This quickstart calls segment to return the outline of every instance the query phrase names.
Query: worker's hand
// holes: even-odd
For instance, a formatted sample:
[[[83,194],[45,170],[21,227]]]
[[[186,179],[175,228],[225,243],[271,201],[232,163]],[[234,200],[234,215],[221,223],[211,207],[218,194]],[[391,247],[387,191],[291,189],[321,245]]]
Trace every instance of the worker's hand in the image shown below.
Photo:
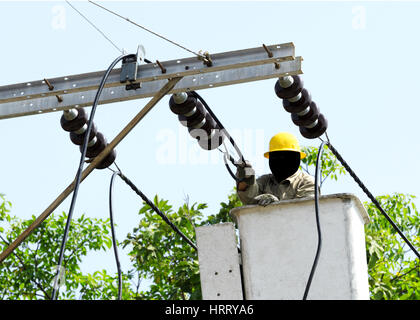
[[[280,200],[275,196],[271,194],[262,194],[260,195],[255,197],[254,199],[257,200],[258,205],[265,206],[266,206],[272,203],[277,202]]]
[[[237,187],[238,191],[243,191],[247,189],[249,185],[251,185],[255,183],[255,172],[251,165],[249,161],[245,161],[237,164],[237,169],[236,176],[238,179]]]

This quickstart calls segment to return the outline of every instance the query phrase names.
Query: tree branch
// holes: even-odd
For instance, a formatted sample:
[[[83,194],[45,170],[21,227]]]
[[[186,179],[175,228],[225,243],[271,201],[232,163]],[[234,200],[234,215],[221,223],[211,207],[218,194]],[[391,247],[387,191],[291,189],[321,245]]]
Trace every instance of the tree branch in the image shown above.
[[[392,282],[403,277],[408,274],[414,270],[415,270],[419,271],[418,270],[420,267],[417,263],[415,266],[411,268],[407,271],[406,272],[395,277],[390,280],[390,282]],[[402,269],[401,267],[400,271]]]
[[[40,290],[44,293],[45,297],[45,298],[50,299],[50,297],[48,294],[41,285],[36,279],[37,278],[33,278],[32,280],[38,288]],[[28,269],[26,265],[22,260],[21,257],[16,253],[18,252],[13,252],[14,256],[17,258],[21,265],[24,270],[26,270]],[[1,236],[0,235],[1,240],[7,244],[8,245],[9,245],[7,241]],[[35,269],[36,271],[36,266]],[[20,296],[20,291],[19,294]]]

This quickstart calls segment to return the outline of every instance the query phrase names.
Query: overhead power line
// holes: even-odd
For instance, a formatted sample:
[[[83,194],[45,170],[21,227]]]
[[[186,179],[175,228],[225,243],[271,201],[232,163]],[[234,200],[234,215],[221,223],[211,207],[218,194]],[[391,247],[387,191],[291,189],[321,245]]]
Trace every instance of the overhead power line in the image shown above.
[[[83,14],[68,1],[66,0],[66,3],[73,9],[83,18],[94,28],[109,42],[120,52],[123,54],[124,54],[124,50],[120,49],[110,38],[106,36],[106,34],[102,31],[92,22]]]
[[[380,212],[388,221],[394,229],[401,237],[404,241],[410,248],[417,257],[420,260],[420,253],[414,246],[410,241],[404,234],[392,219],[381,206],[377,199],[376,199],[363,183],[343,158],[341,155],[328,140],[327,146],[344,167],[354,180],[377,208]]]
[[[121,15],[101,5],[92,1],[88,0],[91,3],[108,12],[120,18],[125,20],[134,25],[158,37],[168,42],[172,43],[172,44],[181,48],[201,58],[205,59],[207,58],[205,55],[201,54],[189,49],[182,45],[163,36],[139,24],[133,21],[128,18]]]
[[[144,202],[156,213],[163,219],[165,223],[169,225],[181,238],[185,241],[196,251],[198,250],[196,244],[190,239],[175,225],[173,223],[151,200],[139,190],[135,184],[129,179],[120,171],[116,173],[120,176],[120,177],[137,195],[141,197]]]

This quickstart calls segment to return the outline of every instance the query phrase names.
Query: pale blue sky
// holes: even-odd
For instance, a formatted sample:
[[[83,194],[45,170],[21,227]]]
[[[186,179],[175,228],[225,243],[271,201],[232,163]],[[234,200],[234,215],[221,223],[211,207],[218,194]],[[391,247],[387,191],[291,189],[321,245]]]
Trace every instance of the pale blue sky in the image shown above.
[[[419,104],[417,95],[419,83],[420,47],[418,39],[420,2],[285,2],[281,1],[259,2],[166,2],[108,1],[104,5],[137,22],[195,51],[204,50],[215,53],[288,42],[295,43],[297,56],[303,56],[303,81],[329,123],[328,133],[331,141],[374,195],[398,192],[420,195],[418,184],[420,173],[416,160],[420,157],[418,134]],[[0,85],[103,70],[119,55],[118,51],[64,2],[56,1],[33,2],[1,1],[0,6],[1,65]],[[235,184],[223,166],[221,154],[217,151],[199,153],[200,149],[170,110],[166,96],[141,123],[117,148],[117,164],[151,199],[156,193],[178,207],[189,196],[190,202],[205,202],[209,204],[206,214],[216,213]],[[80,158],[79,150],[60,127],[60,112],[0,121],[1,152],[0,169],[0,189],[14,205],[12,213],[22,218],[39,215],[74,178]],[[280,131],[289,131],[296,134],[302,145],[319,146],[319,140],[309,140],[302,137],[274,92],[275,79],[199,91],[242,147],[243,154],[255,165],[258,176],[269,171],[263,155],[271,136]],[[71,2],[95,23],[119,46],[133,53],[140,43],[146,48],[146,58],[162,61],[187,57],[192,55],[121,20],[84,1]],[[108,170],[97,170],[81,184],[74,218],[84,213],[92,217],[108,218],[108,189],[110,174]],[[100,106],[94,119],[99,129],[110,141],[148,101],[144,99]],[[122,240],[138,223],[139,198],[121,181],[116,181],[114,201],[118,240]],[[337,182],[326,182],[322,194],[349,192],[366,199],[352,179],[346,177]],[[114,273],[113,252],[109,251],[98,255],[89,255],[83,267],[90,271],[105,267]],[[174,137],[176,156],[167,164],[158,157],[167,145],[168,134]],[[70,196],[56,211],[69,211]],[[128,258],[122,257],[125,266]]]

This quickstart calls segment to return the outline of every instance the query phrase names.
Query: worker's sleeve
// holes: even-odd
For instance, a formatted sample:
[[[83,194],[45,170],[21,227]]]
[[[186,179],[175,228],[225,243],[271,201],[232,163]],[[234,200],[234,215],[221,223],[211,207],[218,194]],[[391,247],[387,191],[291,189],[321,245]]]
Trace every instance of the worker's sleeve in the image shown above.
[[[249,185],[247,189],[243,191],[237,191],[238,196],[244,205],[257,204],[257,200],[254,198],[262,193],[264,184],[265,178],[266,177],[262,176],[258,178],[257,178],[254,184],[250,185]]]
[[[304,174],[299,184],[298,185],[296,192],[296,198],[301,198],[314,196],[315,186],[314,188],[315,183],[314,178],[308,174]]]

